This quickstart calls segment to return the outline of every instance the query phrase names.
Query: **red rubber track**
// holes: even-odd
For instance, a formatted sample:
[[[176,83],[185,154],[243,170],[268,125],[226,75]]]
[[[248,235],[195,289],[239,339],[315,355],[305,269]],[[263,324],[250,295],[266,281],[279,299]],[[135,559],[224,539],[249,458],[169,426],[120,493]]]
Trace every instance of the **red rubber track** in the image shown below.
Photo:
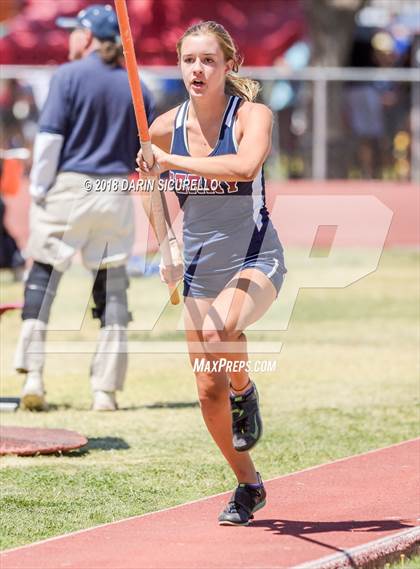
[[[403,551],[420,543],[420,438],[280,477],[266,483],[268,498],[267,506],[257,513],[255,521],[248,527],[221,527],[217,525],[217,517],[229,494],[219,495],[173,508],[101,526],[4,552],[0,559],[1,569],[228,569],[280,569],[301,567],[307,569],[335,569],[347,567],[362,567],[397,551]]]

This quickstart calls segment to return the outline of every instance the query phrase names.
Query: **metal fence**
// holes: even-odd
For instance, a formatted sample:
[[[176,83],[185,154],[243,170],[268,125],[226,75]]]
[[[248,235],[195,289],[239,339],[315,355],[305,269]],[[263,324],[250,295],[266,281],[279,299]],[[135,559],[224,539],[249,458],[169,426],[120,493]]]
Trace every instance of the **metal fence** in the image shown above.
[[[279,81],[284,81],[305,86],[306,96],[299,104],[303,106],[310,117],[310,128],[306,135],[308,169],[301,177],[310,177],[317,180],[325,180],[328,176],[329,153],[331,149],[329,142],[331,127],[332,99],[337,85],[390,84],[397,86],[404,86],[406,97],[403,103],[403,109],[407,116],[410,142],[409,147],[410,178],[412,182],[420,183],[420,74],[418,68],[306,68],[297,72],[279,67],[244,67],[241,74],[252,77],[262,82],[262,99],[266,102],[272,85]],[[17,79],[39,87],[42,85],[46,95],[48,80],[56,68],[52,66],[2,66],[0,70],[0,80]],[[141,71],[143,78],[159,83],[163,81],[180,80],[180,75],[178,67],[144,67]],[[282,150],[275,144],[276,153]],[[346,137],[353,136],[350,131]],[[343,152],[347,151],[343,145]]]

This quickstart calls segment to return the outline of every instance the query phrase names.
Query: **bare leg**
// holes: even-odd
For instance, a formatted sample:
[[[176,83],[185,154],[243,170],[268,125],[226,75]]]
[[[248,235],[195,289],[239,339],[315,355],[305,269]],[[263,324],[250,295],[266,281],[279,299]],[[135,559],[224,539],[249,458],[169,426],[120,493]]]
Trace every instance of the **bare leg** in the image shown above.
[[[234,472],[239,482],[246,483],[256,483],[258,479],[252,459],[248,452],[238,452],[233,448],[232,439],[232,419],[229,396],[229,382],[225,373],[197,372],[195,375],[202,414],[206,425],[211,435]],[[194,365],[194,361],[203,359],[211,365],[215,358],[208,354],[204,348],[201,326],[204,318],[213,300],[186,298],[185,305],[185,324],[191,364]]]
[[[248,359],[245,336],[243,330],[262,316],[276,298],[276,291],[272,283],[261,271],[254,269],[246,269],[238,274],[215,299],[201,299],[187,298],[185,302],[185,325],[191,362],[193,366],[196,360],[203,359],[211,365],[222,357],[231,363],[240,362],[246,363]],[[243,390],[250,381],[244,365],[241,371],[229,372],[229,376],[222,372],[196,372],[196,379],[202,414],[208,430],[235,473],[239,482],[256,483],[258,479],[253,462],[248,452],[238,452],[234,449],[232,441],[232,417],[229,396],[229,378],[237,390]]]

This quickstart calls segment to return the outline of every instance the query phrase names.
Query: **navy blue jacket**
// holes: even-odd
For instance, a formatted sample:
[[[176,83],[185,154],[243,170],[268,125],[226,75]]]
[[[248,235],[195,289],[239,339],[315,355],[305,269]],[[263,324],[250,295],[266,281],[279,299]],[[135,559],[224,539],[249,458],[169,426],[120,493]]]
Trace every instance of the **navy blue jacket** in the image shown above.
[[[52,79],[48,96],[40,117],[39,131],[63,135],[64,140],[57,170],[63,172],[69,171],[87,174],[106,175],[124,175],[134,171],[136,154],[139,148],[139,142],[127,73],[123,67],[104,64],[98,52],[93,52],[85,58],[60,66]],[[154,107],[150,91],[142,84],[145,106],[149,124],[153,121]]]

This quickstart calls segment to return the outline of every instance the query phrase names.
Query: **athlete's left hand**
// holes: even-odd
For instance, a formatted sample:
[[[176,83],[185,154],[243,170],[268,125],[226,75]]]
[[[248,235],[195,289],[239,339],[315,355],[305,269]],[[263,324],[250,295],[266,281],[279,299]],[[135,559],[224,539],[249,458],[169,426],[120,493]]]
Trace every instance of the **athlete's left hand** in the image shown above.
[[[162,282],[169,284],[177,284],[183,276],[184,270],[184,263],[182,254],[178,243],[175,237],[169,240],[169,244],[171,253],[172,263],[171,265],[165,265],[162,258],[159,267],[159,271]]]

